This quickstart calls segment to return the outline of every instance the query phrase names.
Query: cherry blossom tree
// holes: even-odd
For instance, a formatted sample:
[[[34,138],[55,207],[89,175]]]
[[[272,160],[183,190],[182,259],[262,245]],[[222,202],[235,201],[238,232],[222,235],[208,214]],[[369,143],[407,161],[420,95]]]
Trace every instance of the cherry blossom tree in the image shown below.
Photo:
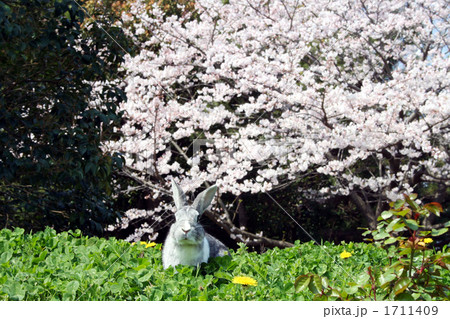
[[[449,116],[449,6],[445,0],[404,1],[296,0],[196,0],[194,10],[181,10],[181,15],[166,15],[156,4],[149,9],[143,1],[137,0],[124,17],[128,34],[140,49],[139,54],[127,57],[124,67],[127,75],[125,79],[128,101],[121,106],[127,117],[121,140],[104,146],[125,155],[127,166],[123,173],[148,191],[159,204],[157,208],[143,211],[130,210],[126,215],[124,223],[136,218],[168,216],[173,206],[168,192],[171,179],[175,179],[185,191],[193,192],[214,183],[218,185],[220,193],[208,216],[234,239],[253,245],[259,244],[285,246],[290,244],[250,232],[236,224],[232,217],[237,201],[223,200],[224,196],[237,199],[242,194],[275,193],[314,176],[319,183],[306,183],[297,190],[304,196],[316,200],[339,195],[348,197],[373,229],[385,202],[414,191],[424,183],[436,185],[442,189],[449,186]],[[140,237],[144,232],[155,234],[155,230],[148,225],[128,238]]]

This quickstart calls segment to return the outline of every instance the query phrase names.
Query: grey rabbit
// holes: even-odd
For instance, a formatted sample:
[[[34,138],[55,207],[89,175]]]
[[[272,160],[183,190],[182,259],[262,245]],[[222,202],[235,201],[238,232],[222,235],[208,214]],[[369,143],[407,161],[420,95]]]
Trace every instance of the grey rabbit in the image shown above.
[[[195,199],[192,206],[187,205],[186,196],[178,184],[172,181],[172,189],[173,197],[177,211],[175,214],[175,221],[171,226],[163,247],[162,256],[163,268],[166,269],[170,266],[185,265],[197,266],[204,262],[208,262],[209,258],[225,255],[228,250],[224,244],[212,236],[206,233],[204,229],[199,223],[199,218],[211,203],[217,190],[217,185],[211,186],[199,194]]]

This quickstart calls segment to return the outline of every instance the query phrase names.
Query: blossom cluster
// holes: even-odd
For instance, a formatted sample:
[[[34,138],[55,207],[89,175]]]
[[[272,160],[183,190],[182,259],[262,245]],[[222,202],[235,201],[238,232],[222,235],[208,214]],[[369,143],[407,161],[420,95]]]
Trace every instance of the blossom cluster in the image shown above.
[[[140,49],[139,54],[127,57],[124,65],[127,101],[121,105],[128,119],[122,128],[123,138],[105,146],[125,155],[127,165],[143,176],[159,176],[168,182],[175,177],[186,191],[194,191],[205,182],[216,183],[222,193],[234,194],[268,192],[308,174],[318,174],[335,181],[319,189],[299,189],[306,194],[347,195],[358,192],[391,200],[417,186],[418,181],[449,181],[449,139],[448,121],[450,117],[448,40],[450,8],[444,0],[407,1],[403,0],[329,1],[267,0],[196,0],[194,10],[186,10],[179,16],[166,14],[156,5],[149,9],[141,0],[136,0],[124,19],[136,25],[126,30]],[[200,139],[207,141],[193,154],[192,143]]]

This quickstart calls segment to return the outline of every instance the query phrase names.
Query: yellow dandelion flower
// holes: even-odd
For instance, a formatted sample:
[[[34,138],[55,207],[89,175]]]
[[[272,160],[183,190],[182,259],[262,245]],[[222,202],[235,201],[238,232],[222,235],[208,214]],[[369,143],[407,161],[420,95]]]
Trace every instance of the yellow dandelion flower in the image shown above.
[[[257,286],[257,282],[255,279],[248,277],[242,276],[238,276],[233,278],[232,283],[236,284],[240,284],[245,286],[249,286],[249,285],[253,286]]]
[[[145,245],[145,248],[153,247],[156,246],[156,243],[152,242],[148,243],[144,241],[141,241],[140,243],[141,245]]]
[[[351,253],[346,251],[345,249],[340,255],[341,260],[342,259],[345,259],[351,257],[352,255]]]
[[[424,241],[423,242],[427,244],[430,243],[434,242],[433,241],[433,239],[431,238],[426,238],[422,240]]]

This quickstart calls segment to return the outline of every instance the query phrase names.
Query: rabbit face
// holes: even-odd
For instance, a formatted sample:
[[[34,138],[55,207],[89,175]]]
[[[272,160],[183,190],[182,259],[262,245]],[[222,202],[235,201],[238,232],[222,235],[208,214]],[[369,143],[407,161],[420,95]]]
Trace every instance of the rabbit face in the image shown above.
[[[176,222],[171,226],[174,227],[174,238],[178,244],[183,245],[200,245],[204,239],[205,233],[204,229],[198,222],[200,215],[198,211],[188,205],[179,210],[175,214]]]

